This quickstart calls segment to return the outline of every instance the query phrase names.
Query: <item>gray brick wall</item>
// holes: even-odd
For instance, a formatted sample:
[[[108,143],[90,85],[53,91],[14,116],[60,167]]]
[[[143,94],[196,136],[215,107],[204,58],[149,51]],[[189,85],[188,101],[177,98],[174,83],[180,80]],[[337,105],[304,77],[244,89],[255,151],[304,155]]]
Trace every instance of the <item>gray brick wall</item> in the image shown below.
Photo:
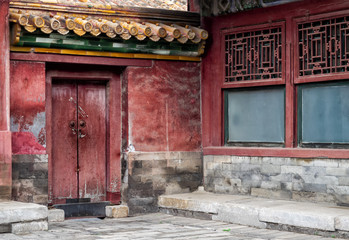
[[[32,202],[46,205],[48,202],[48,155],[44,154],[36,155],[31,155],[12,155],[12,199],[16,201],[27,202]]]
[[[157,202],[158,196],[164,194],[172,194],[190,192],[196,190],[202,183],[202,156],[201,152],[136,152],[127,154],[128,170],[128,180],[124,185],[123,200],[127,202],[130,211],[130,215],[158,211]]]
[[[259,157],[221,156],[206,155],[204,158],[204,182],[205,190],[210,192],[232,194],[247,194],[261,197],[281,199],[291,199],[299,201],[322,202],[327,202],[337,204],[349,204],[349,159],[305,159],[293,158]]]

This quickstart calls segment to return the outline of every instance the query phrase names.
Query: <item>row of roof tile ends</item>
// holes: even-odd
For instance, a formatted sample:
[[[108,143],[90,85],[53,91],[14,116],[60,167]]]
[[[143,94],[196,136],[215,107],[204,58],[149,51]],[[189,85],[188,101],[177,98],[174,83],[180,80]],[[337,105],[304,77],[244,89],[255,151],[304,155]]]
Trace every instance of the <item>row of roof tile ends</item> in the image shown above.
[[[187,11],[187,0],[13,0],[18,2],[45,3],[51,3],[61,5],[80,7],[96,8],[103,9],[107,9],[125,7],[131,7],[152,8],[165,9],[170,10],[183,11]]]
[[[187,9],[187,1],[185,0],[111,0],[107,1],[104,1],[117,6],[124,6],[141,7],[148,8],[146,7],[155,8],[159,8],[164,9],[175,10],[186,11]],[[83,0],[81,1],[85,1],[87,0]]]
[[[208,33],[206,30],[187,25],[185,26],[180,26],[175,24],[169,25],[158,23],[126,21],[99,19],[95,19],[91,17],[72,17],[56,15],[57,16],[42,16],[30,14],[26,14],[11,12],[10,15],[10,21],[15,22],[24,27],[29,32],[33,32],[39,29],[44,33],[49,34],[55,31],[63,35],[67,34],[71,31],[80,36],[89,33],[96,37],[103,33],[110,38],[114,38],[118,36],[125,40],[129,39],[133,36],[139,40],[143,40],[147,38],[155,42],[159,41],[161,39],[171,42],[177,39],[180,43],[184,44],[190,41],[197,44],[208,38]]]

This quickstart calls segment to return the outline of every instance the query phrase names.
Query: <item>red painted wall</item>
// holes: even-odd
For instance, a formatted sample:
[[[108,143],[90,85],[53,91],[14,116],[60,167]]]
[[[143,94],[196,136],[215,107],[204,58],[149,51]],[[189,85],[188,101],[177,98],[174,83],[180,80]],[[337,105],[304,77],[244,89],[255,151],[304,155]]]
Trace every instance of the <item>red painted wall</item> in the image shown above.
[[[128,82],[128,106],[129,142],[132,143],[137,151],[193,151],[200,150],[201,146],[201,129],[200,106],[200,63],[188,62],[154,61],[152,68],[136,67],[128,68],[125,73],[125,77]]]
[[[46,154],[45,109],[45,64],[40,62],[15,61],[11,61],[11,73],[10,80],[11,88],[10,111],[12,138],[12,150],[13,154]]]
[[[1,0],[0,3],[0,71],[0,199],[9,199],[11,196],[12,174],[12,167],[11,144],[11,135],[9,127],[9,59],[9,28],[8,19],[9,1],[5,0]]]

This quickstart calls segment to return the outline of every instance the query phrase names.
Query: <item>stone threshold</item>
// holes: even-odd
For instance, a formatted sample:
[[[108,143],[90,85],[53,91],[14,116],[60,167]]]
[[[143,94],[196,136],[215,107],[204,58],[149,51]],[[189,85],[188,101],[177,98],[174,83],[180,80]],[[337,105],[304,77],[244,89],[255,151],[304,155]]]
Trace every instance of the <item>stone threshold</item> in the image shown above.
[[[158,204],[161,212],[190,217],[209,219],[250,226],[260,228],[266,228],[278,230],[299,232],[330,237],[336,237],[349,238],[349,207],[343,207],[326,204],[302,202],[268,199],[242,195],[234,195],[216,194],[203,191],[199,191],[192,193],[179,194],[171,195],[163,195],[159,197]]]
[[[9,232],[17,234],[21,234],[28,233],[35,231],[41,231],[48,230],[48,211],[47,207],[42,205],[31,203],[26,203],[11,201],[0,201],[0,233],[4,233]]]

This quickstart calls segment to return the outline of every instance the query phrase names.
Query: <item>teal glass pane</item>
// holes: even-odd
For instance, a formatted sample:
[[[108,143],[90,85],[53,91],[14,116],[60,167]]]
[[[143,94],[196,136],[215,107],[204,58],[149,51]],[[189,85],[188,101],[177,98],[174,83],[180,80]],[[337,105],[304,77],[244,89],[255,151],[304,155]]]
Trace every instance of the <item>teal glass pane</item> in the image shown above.
[[[228,126],[228,142],[245,142],[280,143],[284,143],[284,118],[285,113],[284,100],[284,88],[265,88],[263,89],[254,90],[232,91],[227,93],[227,99],[226,104],[228,104],[227,110],[228,112],[228,118],[227,122]]]
[[[301,88],[301,114],[300,118],[301,130],[301,142],[306,143],[349,143],[349,83],[345,84],[339,84],[335,85],[331,84],[322,84],[307,86]]]

